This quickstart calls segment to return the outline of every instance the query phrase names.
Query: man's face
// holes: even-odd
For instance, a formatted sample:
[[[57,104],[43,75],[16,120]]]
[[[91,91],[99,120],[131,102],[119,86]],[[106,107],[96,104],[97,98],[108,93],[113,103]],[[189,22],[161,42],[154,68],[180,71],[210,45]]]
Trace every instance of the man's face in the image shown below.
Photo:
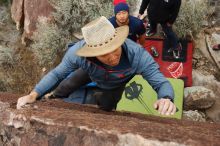
[[[121,11],[117,13],[116,16],[116,20],[122,24],[126,25],[125,24],[128,22],[128,17],[129,15],[127,11]]]
[[[111,66],[115,66],[119,64],[120,59],[122,51],[122,49],[120,46],[119,48],[112,52],[101,56],[97,56],[96,58],[101,62],[107,65]]]

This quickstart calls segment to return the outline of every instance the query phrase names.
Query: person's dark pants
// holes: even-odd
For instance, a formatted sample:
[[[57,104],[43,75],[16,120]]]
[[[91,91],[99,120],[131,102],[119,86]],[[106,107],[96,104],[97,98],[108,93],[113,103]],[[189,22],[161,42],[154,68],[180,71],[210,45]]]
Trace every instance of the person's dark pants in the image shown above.
[[[62,81],[54,91],[53,95],[56,97],[63,98],[64,98],[68,97],[71,93],[75,91],[81,87],[91,82],[91,80],[89,76],[85,71],[80,68],[78,69],[71,74],[72,75]]]
[[[172,46],[174,50],[177,49],[178,49],[178,45],[179,45],[178,41],[178,37],[177,36],[174,32],[172,28],[172,26],[169,26],[165,23],[160,23],[164,32],[166,35],[168,39],[171,43]]]
[[[96,98],[97,104],[98,105],[100,109],[107,111],[112,111],[110,110],[116,109],[117,105],[117,104],[120,100],[122,96],[125,86],[122,86],[114,89],[108,90],[101,89],[100,91],[94,93],[94,97]]]
[[[80,68],[79,68],[69,77],[61,82],[57,88],[55,90],[53,94],[56,97],[63,98],[68,97],[71,93],[75,91],[81,87],[91,82],[91,80],[88,74]],[[121,98],[122,95],[125,87],[125,85],[122,86],[114,89],[105,90],[107,89],[99,89],[94,92],[93,97],[96,101],[96,103],[99,107],[101,109],[106,111],[110,111],[117,108],[117,104]]]
[[[152,32],[156,32],[157,30],[157,23],[153,21],[149,20],[150,25],[150,29]]]
[[[162,27],[163,31],[167,37],[170,42],[172,46],[173,50],[178,49],[179,42],[178,39],[177,35],[175,34],[172,28],[172,26],[168,26],[167,23],[160,23]],[[150,21],[150,30],[152,31],[156,31],[157,29],[157,23],[153,21]]]

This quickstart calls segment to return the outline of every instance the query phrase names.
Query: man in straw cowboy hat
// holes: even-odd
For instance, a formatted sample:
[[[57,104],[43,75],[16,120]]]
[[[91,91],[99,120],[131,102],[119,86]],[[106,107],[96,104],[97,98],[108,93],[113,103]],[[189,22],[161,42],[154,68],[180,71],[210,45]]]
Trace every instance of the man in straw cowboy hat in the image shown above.
[[[95,82],[101,90],[97,93],[94,94],[94,98],[96,98],[97,104],[102,110],[110,111],[116,108],[118,101],[120,100],[126,84],[135,74],[141,74],[150,84],[158,94],[158,99],[155,103],[154,106],[161,114],[166,115],[174,114],[176,110],[176,106],[172,103],[174,95],[172,87],[169,82],[164,77],[159,70],[159,66],[155,62],[148,52],[146,51],[139,45],[129,39],[126,39],[129,31],[127,26],[118,27],[116,30],[108,20],[108,19],[103,16],[89,23],[82,28],[82,32],[84,40],[78,42],[67,51],[61,63],[54,69],[44,76],[31,93],[18,99],[17,108],[19,109],[26,104],[35,102],[37,98],[41,97],[52,89],[72,72],[76,70],[80,69],[87,73],[88,77],[83,76],[79,76],[74,84],[78,84],[78,87],[91,81]]]
[[[85,73],[82,69],[78,69],[78,70],[70,74],[66,79],[62,81],[50,95],[50,97],[56,97],[65,98],[64,101],[71,102],[69,101],[74,102],[90,104],[96,104],[96,101],[90,96],[92,95],[94,90],[98,90],[95,83],[90,83],[76,91],[74,90],[78,88],[78,84],[72,84],[78,81],[76,80],[81,77],[86,79],[85,76],[88,76],[86,72]],[[115,28],[126,25],[129,27],[129,33],[127,38],[128,38],[136,42],[138,41],[142,46],[144,46],[145,40],[145,34],[146,30],[144,26],[143,21],[135,17],[129,15],[129,7],[125,0],[115,0],[113,1],[114,7],[114,12],[115,16],[111,17],[109,20],[111,23]]]

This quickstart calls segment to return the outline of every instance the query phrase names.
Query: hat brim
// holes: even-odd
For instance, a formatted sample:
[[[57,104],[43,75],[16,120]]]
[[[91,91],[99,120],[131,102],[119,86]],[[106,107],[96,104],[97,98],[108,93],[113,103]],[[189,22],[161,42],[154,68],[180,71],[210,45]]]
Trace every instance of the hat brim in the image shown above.
[[[129,32],[129,27],[127,26],[123,26],[116,28],[117,33],[116,34],[116,35],[112,40],[105,44],[102,44],[101,46],[93,47],[89,47],[86,43],[83,47],[76,51],[76,55],[86,57],[95,57],[107,54],[114,51],[122,45],[127,37]]]

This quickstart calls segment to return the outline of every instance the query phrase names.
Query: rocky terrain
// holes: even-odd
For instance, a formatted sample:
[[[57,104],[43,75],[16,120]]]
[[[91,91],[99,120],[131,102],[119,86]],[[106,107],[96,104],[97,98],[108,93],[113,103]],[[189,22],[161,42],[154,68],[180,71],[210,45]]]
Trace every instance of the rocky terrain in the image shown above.
[[[220,71],[220,51],[213,51],[212,46],[216,44],[220,43],[220,28],[214,21],[206,24],[197,38],[194,38],[193,63],[193,86],[184,89],[184,105],[183,120],[165,119],[132,113],[112,112],[108,113],[101,111],[94,107],[86,106],[82,106],[75,104],[65,103],[59,100],[39,101],[35,104],[27,107],[23,110],[19,111],[15,109],[16,101],[19,95],[27,93],[31,91],[33,87],[44,73],[45,69],[38,66],[35,60],[35,57],[29,47],[29,43],[32,43],[31,37],[36,28],[36,18],[41,17],[40,21],[51,21],[50,13],[54,10],[51,6],[42,5],[42,1],[35,2],[37,1],[14,0],[10,9],[4,5],[0,6],[0,102],[0,145],[73,145],[73,140],[75,145],[167,145],[219,145],[220,135]],[[31,8],[26,5],[32,6],[39,5],[32,14]]]
[[[103,145],[110,146],[114,145],[119,146],[125,145],[130,146],[134,145],[141,146],[153,145],[157,146],[162,145],[176,146],[185,145],[190,145],[194,146],[203,145],[217,146],[219,144],[220,136],[220,123],[200,122],[194,122],[186,120],[179,120],[149,116],[146,116],[141,114],[121,112],[105,112],[98,109],[96,107],[84,106],[76,104],[66,103],[60,100],[38,101],[36,104],[29,106],[22,110],[15,110],[16,101],[19,95],[14,94],[0,93],[0,117],[1,137],[0,144],[9,145],[30,145],[28,146],[37,145],[51,145],[65,146],[72,145],[81,146],[92,145],[101,146]]]

